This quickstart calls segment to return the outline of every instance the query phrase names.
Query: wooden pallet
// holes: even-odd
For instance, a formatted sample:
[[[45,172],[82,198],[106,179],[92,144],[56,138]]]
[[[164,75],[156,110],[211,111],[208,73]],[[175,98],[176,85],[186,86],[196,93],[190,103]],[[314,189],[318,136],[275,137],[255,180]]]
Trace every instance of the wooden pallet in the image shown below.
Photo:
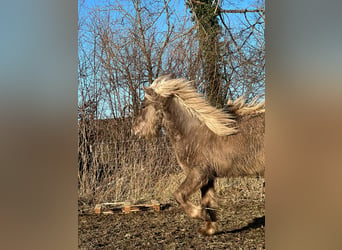
[[[132,204],[132,203],[128,201],[122,202],[108,203],[104,203],[98,204],[96,205],[94,210],[95,214],[112,214],[116,212],[120,212],[127,213],[142,211],[150,210],[159,211],[161,210],[161,205],[158,201],[154,200],[150,200],[152,201],[136,204]]]

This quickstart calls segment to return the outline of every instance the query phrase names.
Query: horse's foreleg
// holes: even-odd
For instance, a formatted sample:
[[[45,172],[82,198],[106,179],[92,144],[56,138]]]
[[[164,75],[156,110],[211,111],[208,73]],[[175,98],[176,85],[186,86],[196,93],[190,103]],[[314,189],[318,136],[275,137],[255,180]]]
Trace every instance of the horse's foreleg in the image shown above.
[[[216,231],[216,227],[215,223],[217,219],[216,217],[216,213],[217,203],[215,196],[214,183],[214,179],[210,179],[207,184],[202,187],[201,188],[202,202],[202,206],[204,215],[203,215],[206,219],[205,225],[199,230],[200,233],[204,235],[211,235],[215,233]]]
[[[208,181],[205,175],[202,174],[198,171],[194,169],[189,172],[189,173],[184,181],[179,187],[174,194],[176,201],[182,206],[185,211],[191,218],[195,218],[204,220],[208,220],[205,217],[201,207],[195,205],[188,201],[189,197],[197,190],[203,186]]]

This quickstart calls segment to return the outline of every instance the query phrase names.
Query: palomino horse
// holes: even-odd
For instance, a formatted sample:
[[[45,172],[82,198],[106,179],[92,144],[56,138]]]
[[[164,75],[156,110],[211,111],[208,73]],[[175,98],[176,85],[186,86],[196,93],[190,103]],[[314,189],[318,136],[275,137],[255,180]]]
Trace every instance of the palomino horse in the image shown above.
[[[174,194],[176,200],[190,217],[203,220],[206,224],[198,231],[204,235],[213,235],[216,231],[216,213],[217,203],[215,197],[214,182],[216,177],[231,177],[251,175],[264,175],[264,146],[263,142],[264,132],[264,103],[246,105],[241,97],[236,102],[228,102],[227,113],[210,106],[196,91],[186,79],[172,79],[168,76],[163,76],[156,79],[150,87],[144,87],[145,95],[141,112],[134,123],[133,131],[143,137],[157,136],[162,126],[169,138],[179,164],[185,172],[186,178]],[[200,188],[202,197],[201,206],[196,206],[189,201],[189,197]]]

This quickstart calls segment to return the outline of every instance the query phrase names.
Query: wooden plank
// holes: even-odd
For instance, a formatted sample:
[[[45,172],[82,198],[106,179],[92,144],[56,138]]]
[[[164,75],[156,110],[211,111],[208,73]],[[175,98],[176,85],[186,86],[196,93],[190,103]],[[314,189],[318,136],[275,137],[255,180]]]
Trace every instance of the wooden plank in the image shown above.
[[[116,211],[120,211],[124,213],[128,213],[133,212],[150,210],[159,211],[161,210],[161,205],[158,201],[154,200],[151,200],[150,203],[137,204],[133,204],[129,201],[121,202],[117,202],[111,203],[109,202],[98,204],[97,203],[94,210],[96,214],[112,214]]]
[[[101,206],[102,208],[101,204],[96,204],[94,211],[95,211],[95,214],[100,214],[101,212]]]
[[[127,202],[124,202],[123,209],[122,211],[125,213],[130,213],[131,209],[130,210],[131,206],[131,203],[129,201],[125,201]]]
[[[154,210],[159,212],[160,210],[160,203],[159,202],[155,200],[151,200],[152,205]]]

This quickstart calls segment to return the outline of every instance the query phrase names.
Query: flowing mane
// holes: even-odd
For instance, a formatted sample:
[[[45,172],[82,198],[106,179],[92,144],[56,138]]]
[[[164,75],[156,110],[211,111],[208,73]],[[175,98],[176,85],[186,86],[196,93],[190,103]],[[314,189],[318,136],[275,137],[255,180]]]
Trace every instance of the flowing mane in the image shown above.
[[[158,78],[154,81],[150,87],[158,94],[163,97],[175,96],[179,104],[183,105],[190,114],[198,119],[206,125],[211,131],[220,136],[229,135],[236,133],[237,129],[233,125],[235,121],[230,114],[225,113],[221,110],[217,109],[206,102],[206,101],[191,85],[191,81],[184,79],[172,79],[168,76],[163,76]]]
[[[225,108],[229,113],[234,114],[240,116],[251,114],[265,113],[265,101],[258,103],[257,102],[258,98],[253,99],[249,104],[246,104],[246,101],[243,96],[241,96],[234,101],[230,100],[228,100],[227,105]]]

